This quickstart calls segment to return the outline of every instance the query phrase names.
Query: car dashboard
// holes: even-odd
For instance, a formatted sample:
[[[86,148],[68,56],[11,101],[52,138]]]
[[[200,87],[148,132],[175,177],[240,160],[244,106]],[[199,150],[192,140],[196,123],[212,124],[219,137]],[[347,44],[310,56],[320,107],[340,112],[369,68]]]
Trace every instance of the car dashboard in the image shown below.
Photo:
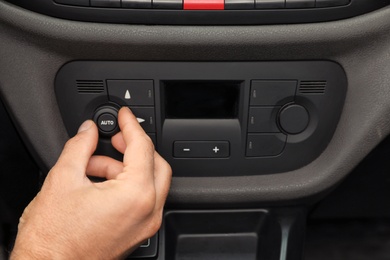
[[[354,174],[354,169],[389,135],[390,87],[390,2],[382,0],[322,0],[188,1],[66,0],[8,1],[0,0],[0,95],[5,108],[28,152],[38,167],[42,180],[56,161],[66,141],[76,134],[79,125],[86,119],[93,119],[99,128],[99,143],[96,153],[122,160],[122,155],[111,146],[110,139],[118,130],[117,115],[119,107],[127,106],[134,112],[144,130],[151,138],[157,150],[172,166],[173,178],[160,231],[128,258],[169,259],[303,259],[307,219],[313,216],[337,216],[339,210],[326,205],[326,200]],[[384,199],[383,208],[374,218],[389,217],[389,199]],[[350,210],[352,217],[361,218],[365,211]],[[326,210],[311,211],[324,200]],[[38,182],[35,178],[30,185],[38,189]]]

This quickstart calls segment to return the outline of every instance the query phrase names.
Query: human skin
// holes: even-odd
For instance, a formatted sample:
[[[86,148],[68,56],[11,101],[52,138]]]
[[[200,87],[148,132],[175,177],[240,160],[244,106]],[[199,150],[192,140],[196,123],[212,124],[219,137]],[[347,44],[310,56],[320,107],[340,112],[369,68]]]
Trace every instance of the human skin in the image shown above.
[[[93,156],[98,140],[98,130],[95,124],[90,120],[83,123],[80,127],[78,134],[67,142],[57,162],[48,175],[41,190],[25,210],[20,220],[14,249],[11,255],[11,260],[28,259],[118,259],[133,251],[145,240],[154,235],[161,226],[163,209],[171,181],[171,169],[167,162],[156,152],[150,138],[145,133],[134,116],[128,108],[123,108],[119,111],[118,118],[121,131],[112,138],[112,145],[124,155],[123,163],[105,156]],[[105,182],[95,183],[88,179],[86,175],[107,178]]]

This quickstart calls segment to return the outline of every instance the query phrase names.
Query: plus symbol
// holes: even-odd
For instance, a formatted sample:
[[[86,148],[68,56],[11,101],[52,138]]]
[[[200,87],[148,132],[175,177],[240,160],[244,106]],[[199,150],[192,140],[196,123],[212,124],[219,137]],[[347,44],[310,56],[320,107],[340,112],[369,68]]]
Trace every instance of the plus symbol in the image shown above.
[[[213,150],[215,153],[218,153],[220,149],[216,146]]]

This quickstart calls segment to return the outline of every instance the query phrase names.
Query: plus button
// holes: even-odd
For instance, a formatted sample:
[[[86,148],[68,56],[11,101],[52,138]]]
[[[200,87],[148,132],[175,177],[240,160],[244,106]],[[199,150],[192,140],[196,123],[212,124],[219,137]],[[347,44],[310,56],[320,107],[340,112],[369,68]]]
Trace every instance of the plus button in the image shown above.
[[[218,153],[220,149],[216,146],[215,147],[213,150],[215,153]]]

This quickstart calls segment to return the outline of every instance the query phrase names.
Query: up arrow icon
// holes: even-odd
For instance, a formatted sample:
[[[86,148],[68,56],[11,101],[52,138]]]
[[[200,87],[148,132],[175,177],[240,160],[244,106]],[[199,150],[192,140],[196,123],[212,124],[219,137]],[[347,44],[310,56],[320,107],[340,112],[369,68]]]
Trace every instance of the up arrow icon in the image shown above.
[[[130,98],[131,100],[131,96],[129,90],[126,90],[125,97],[125,99],[129,100]]]

